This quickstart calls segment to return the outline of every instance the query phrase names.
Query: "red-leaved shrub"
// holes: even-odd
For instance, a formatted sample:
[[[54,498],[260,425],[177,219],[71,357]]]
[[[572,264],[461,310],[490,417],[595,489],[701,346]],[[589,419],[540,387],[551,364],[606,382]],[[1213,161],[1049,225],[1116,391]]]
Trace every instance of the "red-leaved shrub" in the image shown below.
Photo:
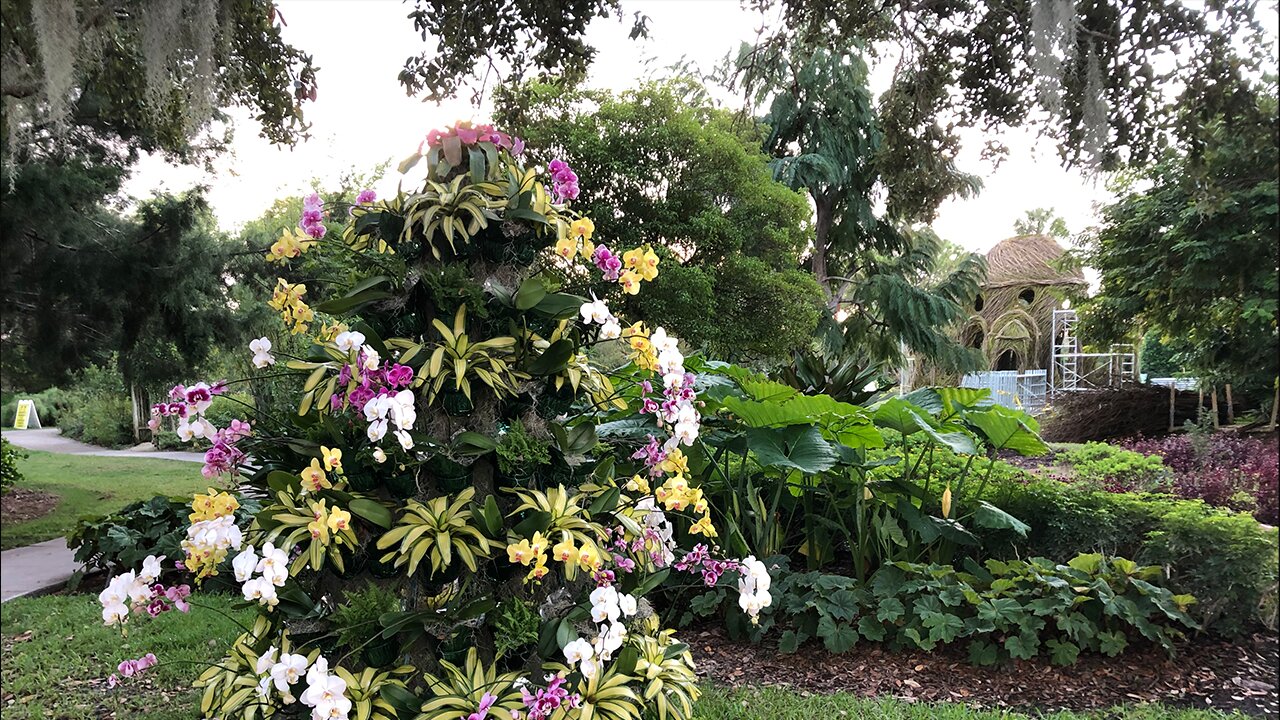
[[[1159,455],[1174,474],[1174,493],[1180,497],[1201,499],[1213,505],[1252,511],[1258,520],[1275,525],[1280,521],[1278,494],[1280,483],[1280,449],[1273,439],[1259,439],[1219,433],[1211,434],[1190,433],[1156,438],[1133,438],[1116,443],[1122,447],[1148,455]]]

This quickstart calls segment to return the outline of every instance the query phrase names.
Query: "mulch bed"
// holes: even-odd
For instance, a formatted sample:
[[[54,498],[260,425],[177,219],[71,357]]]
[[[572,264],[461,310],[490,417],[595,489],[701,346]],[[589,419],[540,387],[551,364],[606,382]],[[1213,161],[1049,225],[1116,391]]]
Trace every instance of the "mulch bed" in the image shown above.
[[[0,521],[7,523],[16,523],[32,520],[43,516],[54,510],[59,501],[59,496],[55,494],[22,488],[14,488],[9,492],[0,497]]]
[[[969,664],[960,649],[941,649],[935,652],[893,651],[877,644],[860,644],[844,655],[833,655],[811,642],[792,655],[779,654],[770,647],[733,643],[717,627],[684,632],[682,639],[691,645],[700,676],[729,686],[774,685],[812,693],[845,692],[869,697],[887,695],[911,702],[957,701],[976,708],[1004,708],[1041,711],[1103,709],[1117,705],[1157,702],[1176,706],[1238,711],[1260,717],[1276,717],[1280,710],[1277,694],[1277,673],[1280,668],[1280,644],[1275,634],[1257,635],[1234,644],[1215,640],[1183,643],[1175,660],[1156,647],[1133,647],[1115,659],[1095,654],[1081,655],[1075,666],[1056,667],[1046,659],[1013,662],[999,667],[977,667]]]

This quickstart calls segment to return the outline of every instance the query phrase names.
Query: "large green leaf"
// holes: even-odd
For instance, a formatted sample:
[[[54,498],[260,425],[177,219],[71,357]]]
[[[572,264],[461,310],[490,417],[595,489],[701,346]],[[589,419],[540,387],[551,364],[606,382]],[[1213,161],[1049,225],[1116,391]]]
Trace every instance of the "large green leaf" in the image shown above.
[[[1037,434],[1038,424],[1027,413],[997,405],[980,410],[969,410],[962,413],[965,421],[979,432],[993,448],[1012,450],[1023,455],[1039,455],[1048,451],[1048,447]]]
[[[1010,529],[1025,538],[1030,527],[1025,523],[1001,509],[985,501],[980,501],[978,507],[974,513],[974,524],[991,529]]]
[[[873,421],[877,426],[894,430],[906,437],[921,431],[927,427],[933,430],[937,425],[927,411],[903,398],[894,397],[880,403],[874,408]]]
[[[517,309],[522,311],[531,309],[536,306],[547,297],[547,289],[543,282],[537,277],[528,277],[521,284],[514,296],[514,302]]]
[[[793,469],[808,474],[815,474],[829,469],[836,464],[838,457],[834,447],[824,439],[816,427],[793,426],[785,429],[755,428],[748,431],[747,436],[749,447],[759,463],[764,467],[772,467]]]
[[[553,343],[539,356],[529,363],[527,370],[533,375],[551,375],[557,373],[566,366],[574,351],[574,343],[565,337]]]

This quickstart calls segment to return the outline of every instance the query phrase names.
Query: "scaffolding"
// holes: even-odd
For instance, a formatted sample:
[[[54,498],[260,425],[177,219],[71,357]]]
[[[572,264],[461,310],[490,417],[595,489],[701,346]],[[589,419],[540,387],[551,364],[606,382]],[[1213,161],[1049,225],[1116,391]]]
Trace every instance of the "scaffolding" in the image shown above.
[[[1112,344],[1106,353],[1082,353],[1079,337],[1076,331],[1078,319],[1074,309],[1054,309],[1052,315],[1052,354],[1049,365],[1048,391],[1051,395],[1057,392],[1067,392],[1114,386],[1123,382],[1136,380],[1136,354],[1132,344]]]

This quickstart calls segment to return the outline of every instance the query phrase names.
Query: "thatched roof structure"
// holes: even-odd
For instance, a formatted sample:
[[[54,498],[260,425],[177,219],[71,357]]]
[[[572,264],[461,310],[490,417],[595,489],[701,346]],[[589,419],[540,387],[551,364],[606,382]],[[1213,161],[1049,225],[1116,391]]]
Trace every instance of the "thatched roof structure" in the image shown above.
[[[1083,273],[1077,268],[1065,271],[1056,267],[1066,251],[1051,237],[1046,235],[1021,235],[1004,240],[994,246],[987,254],[988,273],[985,288],[993,289],[1015,286],[1023,287],[1037,285],[1086,285]]]
[[[1063,268],[1061,262],[1066,251],[1051,237],[1044,235],[1022,235],[1002,240],[987,253],[988,274],[970,320],[963,326],[961,338],[968,346],[981,349],[991,369],[1023,371],[1048,368],[1052,346],[1051,327],[1053,310],[1059,308],[1063,298],[1084,290],[1087,284],[1079,268]]]

